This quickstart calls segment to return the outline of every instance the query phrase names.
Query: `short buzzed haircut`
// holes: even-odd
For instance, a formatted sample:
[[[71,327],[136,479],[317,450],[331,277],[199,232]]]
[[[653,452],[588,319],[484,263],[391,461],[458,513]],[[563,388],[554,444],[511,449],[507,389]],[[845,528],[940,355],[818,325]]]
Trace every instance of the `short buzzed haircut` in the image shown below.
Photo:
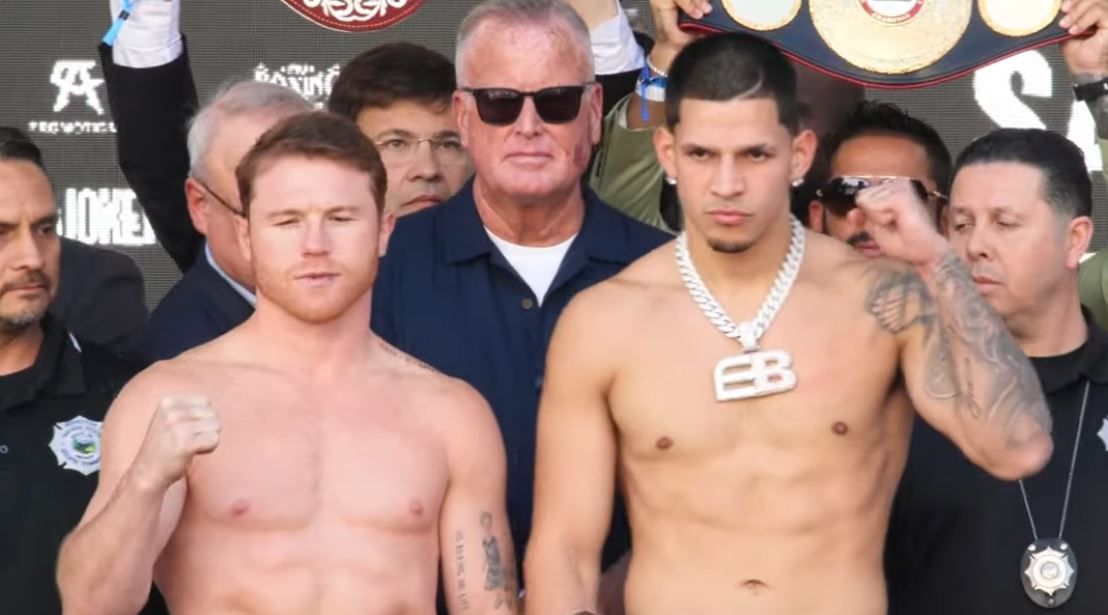
[[[672,131],[680,121],[680,103],[686,99],[723,102],[739,99],[770,99],[776,102],[780,123],[793,135],[799,132],[800,117],[797,93],[797,77],[794,67],[779,50],[763,39],[744,33],[725,33],[699,39],[686,46],[674,60],[668,76],[665,107],[667,127]]]
[[[503,25],[545,25],[555,22],[562,22],[569,34],[576,39],[581,53],[581,60],[586,64],[590,79],[594,76],[595,70],[588,27],[578,13],[562,0],[486,0],[473,8],[464,19],[459,27],[455,49],[455,62],[457,74],[457,81],[461,84],[466,54],[472,36],[486,23],[494,22]]]
[[[256,178],[277,160],[292,157],[329,160],[365,173],[379,215],[383,212],[387,182],[386,170],[374,145],[350,119],[328,112],[318,111],[291,116],[280,122],[262,135],[236,168],[236,177],[244,210],[244,216],[248,219]]]
[[[1038,169],[1043,177],[1043,196],[1054,212],[1067,222],[1077,217],[1090,216],[1092,209],[1092,185],[1081,149],[1064,136],[1046,130],[1005,128],[990,133],[974,141],[959,156],[955,164],[954,177],[964,168],[971,165],[994,163],[1019,163]]]
[[[414,102],[443,112],[449,107],[456,84],[454,67],[450,60],[431,49],[407,42],[385,44],[360,54],[345,65],[333,85],[327,106],[328,110],[354,120],[364,108],[385,109],[399,102]]]
[[[42,171],[46,172],[44,160],[40,149],[25,133],[13,127],[0,126],[0,161],[22,161],[32,163]]]

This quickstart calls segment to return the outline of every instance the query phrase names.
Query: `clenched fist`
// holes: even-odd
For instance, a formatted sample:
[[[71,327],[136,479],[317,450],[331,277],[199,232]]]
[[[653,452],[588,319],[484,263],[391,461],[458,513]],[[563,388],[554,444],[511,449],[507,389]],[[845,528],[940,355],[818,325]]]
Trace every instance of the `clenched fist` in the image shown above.
[[[162,400],[155,411],[140,449],[132,466],[132,473],[142,477],[144,483],[161,490],[167,489],[177,481],[184,477],[193,458],[197,455],[209,453],[219,445],[221,427],[218,415],[208,399],[201,396],[172,396]]]
[[[937,261],[950,249],[948,243],[935,228],[926,204],[920,198],[908,179],[900,178],[871,186],[859,192],[855,201],[859,208],[866,216],[866,229],[886,256],[917,266],[924,266]]]

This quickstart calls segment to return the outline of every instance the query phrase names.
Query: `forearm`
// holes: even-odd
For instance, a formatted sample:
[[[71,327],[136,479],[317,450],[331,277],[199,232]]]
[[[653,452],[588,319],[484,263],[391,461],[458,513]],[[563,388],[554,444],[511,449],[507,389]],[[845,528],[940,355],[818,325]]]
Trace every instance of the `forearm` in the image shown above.
[[[85,525],[70,535],[63,544],[59,557],[58,580],[66,615],[135,615],[146,603],[152,581],[152,570],[158,555],[158,524],[166,490],[142,486],[129,477],[124,477],[106,507]]]
[[[627,117],[627,125],[629,129],[635,130],[656,128],[665,125],[665,102],[660,102],[643,100],[637,91],[630,101]],[[660,40],[652,49],[647,59],[648,70],[653,77],[665,76],[667,77],[674,58],[680,53],[681,47]],[[645,105],[646,113],[642,113]]]
[[[198,99],[187,55],[183,53],[171,63],[153,68],[135,69],[112,64],[112,48],[101,46],[101,56],[105,74],[109,104],[116,126],[117,152],[120,169],[136,196],[158,240],[183,272],[188,270],[197,258],[203,239],[193,226],[189,216],[183,185],[188,176],[190,163],[187,145],[187,126],[198,107]]]
[[[930,331],[927,386],[929,395],[950,399],[954,404],[961,425],[976,450],[1003,473],[1009,459],[1014,467],[1024,467],[1035,463],[1020,463],[1022,451],[1040,458],[1045,447],[1049,456],[1051,419],[1036,373],[1001,319],[978,292],[969,272],[956,254],[948,248],[935,262],[917,269],[932,298],[938,326]]]
[[[1095,124],[1098,139],[1108,139],[1108,96],[1102,96],[1086,102]],[[1108,75],[1094,72],[1083,72],[1074,74],[1075,81],[1079,84],[1085,84],[1097,82],[1105,79]]]
[[[578,551],[568,548],[564,542],[544,540],[540,537],[529,545],[524,567],[527,613],[531,615],[570,615],[584,612],[597,614],[600,572],[599,565],[599,554],[595,557],[584,556]]]

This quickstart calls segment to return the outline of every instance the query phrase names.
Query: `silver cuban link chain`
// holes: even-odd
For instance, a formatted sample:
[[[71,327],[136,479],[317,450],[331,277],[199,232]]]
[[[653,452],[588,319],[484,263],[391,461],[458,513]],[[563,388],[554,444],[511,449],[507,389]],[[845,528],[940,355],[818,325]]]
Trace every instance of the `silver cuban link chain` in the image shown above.
[[[739,342],[745,352],[757,352],[758,341],[769,327],[784,303],[799,272],[805,249],[805,228],[795,216],[790,216],[791,236],[788,252],[770,291],[758,310],[754,319],[737,324],[731,319],[703,282],[690,257],[686,233],[682,232],[676,239],[676,261],[683,281],[694,301],[711,322],[726,336]]]

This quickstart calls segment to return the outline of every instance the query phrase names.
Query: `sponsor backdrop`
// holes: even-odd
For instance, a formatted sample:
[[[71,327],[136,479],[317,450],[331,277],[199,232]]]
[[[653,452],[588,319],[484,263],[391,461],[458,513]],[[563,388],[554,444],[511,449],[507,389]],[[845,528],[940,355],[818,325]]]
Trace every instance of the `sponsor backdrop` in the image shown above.
[[[114,133],[96,47],[110,23],[108,0],[0,0],[0,124],[18,125],[31,133],[44,149],[58,195],[62,233],[68,237],[118,250],[133,257],[146,274],[148,301],[153,305],[179,277],[174,266],[157,244],[115,162]],[[182,29],[188,37],[198,87],[203,98],[229,78],[250,78],[274,82],[294,89],[320,104],[346,58],[385,42],[412,41],[451,55],[456,26],[477,0],[183,0]],[[1085,150],[1089,171],[1096,173],[1097,225],[1107,226],[1101,163],[1090,116],[1082,106],[1073,104],[1068,75],[1055,48],[1021,54],[960,80],[931,89],[905,92],[871,92],[872,97],[893,101],[937,126],[956,153],[977,135],[998,126],[1040,126],[1066,134]],[[638,13],[637,22],[646,16],[646,1],[630,1],[625,4]],[[1105,245],[1104,233],[1098,235],[1096,247]]]

